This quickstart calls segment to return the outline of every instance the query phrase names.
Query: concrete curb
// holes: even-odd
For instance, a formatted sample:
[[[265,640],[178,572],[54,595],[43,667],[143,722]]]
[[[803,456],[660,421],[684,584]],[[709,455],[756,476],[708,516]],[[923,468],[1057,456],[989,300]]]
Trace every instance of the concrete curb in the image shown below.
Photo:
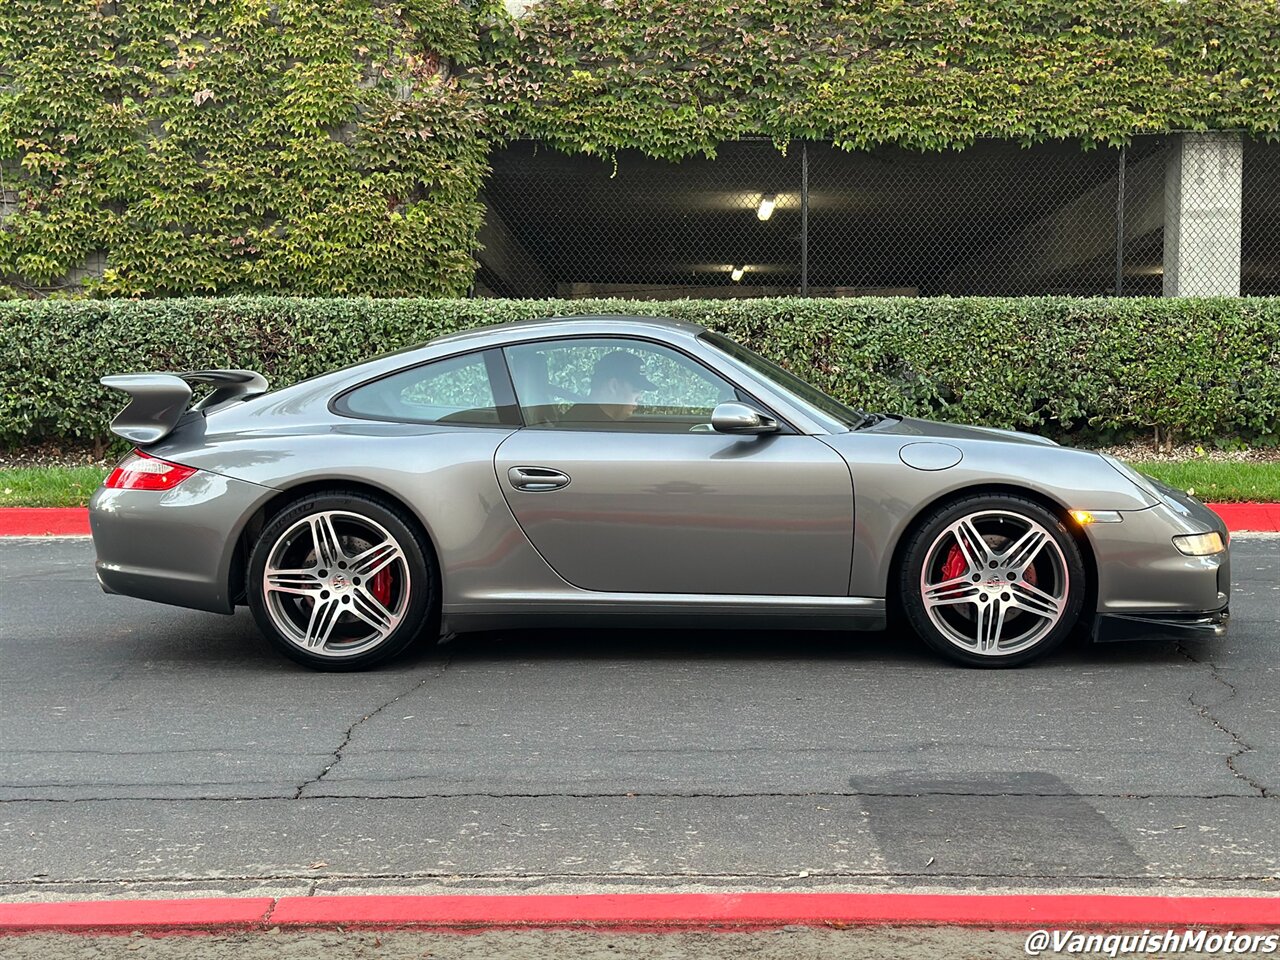
[[[779,928],[785,926],[957,926],[1013,929],[1094,928],[1280,928],[1280,897],[1175,897],[1107,895],[964,895],[941,894],[755,893],[732,894],[648,894],[424,896],[347,896],[0,904],[0,935],[42,932],[146,933],[317,928],[473,930],[527,928],[669,931]]]
[[[35,508],[13,507],[0,509],[0,537],[81,536],[90,535],[87,508]],[[1230,532],[1280,532],[1280,503],[1228,503],[1208,505],[1225,520]]]

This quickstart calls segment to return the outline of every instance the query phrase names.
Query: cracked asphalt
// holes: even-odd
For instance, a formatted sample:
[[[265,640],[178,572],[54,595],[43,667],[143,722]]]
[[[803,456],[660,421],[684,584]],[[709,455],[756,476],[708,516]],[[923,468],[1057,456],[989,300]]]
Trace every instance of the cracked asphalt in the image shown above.
[[[527,632],[466,636],[369,674],[316,674],[280,659],[259,639],[247,612],[221,617],[102,595],[92,579],[90,543],[78,540],[0,542],[0,899],[258,893],[760,889],[1226,889],[1280,892],[1280,539],[1238,539],[1233,545],[1233,626],[1223,640],[1094,646],[1078,643],[1027,669],[989,672],[952,668],[900,635],[649,631]]]

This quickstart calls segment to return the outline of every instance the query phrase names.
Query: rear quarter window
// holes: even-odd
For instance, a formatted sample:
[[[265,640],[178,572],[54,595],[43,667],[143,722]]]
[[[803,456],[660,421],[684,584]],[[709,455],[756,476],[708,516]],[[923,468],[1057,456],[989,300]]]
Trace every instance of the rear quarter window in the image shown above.
[[[408,422],[476,425],[518,425],[518,415],[513,405],[501,403],[495,392],[491,372],[492,361],[483,352],[442,359],[389,375],[358,387],[341,396],[334,405],[337,412],[363,418]]]

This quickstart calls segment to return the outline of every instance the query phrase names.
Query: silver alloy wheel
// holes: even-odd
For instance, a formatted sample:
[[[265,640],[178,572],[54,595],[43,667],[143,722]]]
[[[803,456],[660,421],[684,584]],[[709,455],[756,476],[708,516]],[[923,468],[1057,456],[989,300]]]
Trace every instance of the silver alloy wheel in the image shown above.
[[[341,659],[362,653],[384,642],[398,628],[408,607],[411,585],[408,563],[403,548],[383,526],[361,514],[345,511],[322,511],[305,516],[286,529],[274,543],[266,561],[261,584],[266,610],[280,634],[308,653]]]
[[[969,653],[992,657],[1012,655],[1039,642],[1059,624],[1066,610],[1070,589],[1067,563],[1061,547],[1045,527],[1023,514],[1002,510],[987,510],[968,514],[946,527],[932,542],[926,555],[920,582],[921,600],[932,623],[950,643]],[[956,550],[964,565],[964,573],[945,576],[944,571],[953,564]]]

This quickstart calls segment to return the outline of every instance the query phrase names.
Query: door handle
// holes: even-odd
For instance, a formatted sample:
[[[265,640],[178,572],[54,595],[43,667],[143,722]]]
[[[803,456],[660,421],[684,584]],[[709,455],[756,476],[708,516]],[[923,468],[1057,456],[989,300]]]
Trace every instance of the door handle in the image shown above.
[[[549,491],[563,488],[569,484],[571,479],[568,475],[550,468],[531,466],[514,466],[509,469],[508,476],[511,485],[517,489],[533,492]]]

